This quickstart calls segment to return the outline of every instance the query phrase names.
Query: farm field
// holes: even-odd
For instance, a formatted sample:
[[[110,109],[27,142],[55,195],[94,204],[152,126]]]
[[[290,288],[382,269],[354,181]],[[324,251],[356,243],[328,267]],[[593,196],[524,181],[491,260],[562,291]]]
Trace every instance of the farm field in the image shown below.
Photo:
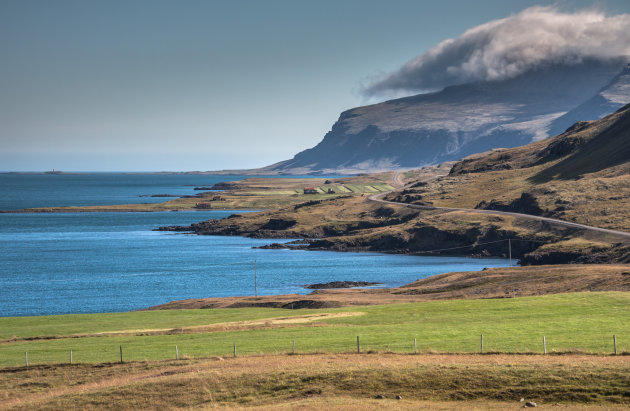
[[[480,340],[483,333],[483,352],[520,353],[542,353],[544,335],[549,354],[569,352],[612,354],[614,334],[618,353],[630,352],[630,295],[623,292],[588,292],[503,299],[454,300],[372,306],[359,306],[317,310],[300,310],[261,308],[144,311],[126,313],[0,318],[0,366],[22,366],[27,352],[30,365],[68,363],[71,349],[74,363],[104,363],[120,361],[120,349],[122,345],[124,361],[149,361],[175,358],[176,345],[179,358],[199,358],[213,356],[232,356],[235,344],[237,356],[290,353],[295,339],[295,353],[356,353],[358,336],[361,352],[414,353],[414,338],[420,353],[476,353],[480,351]]]
[[[531,355],[489,355],[316,354],[312,355],[271,355],[230,358],[216,357],[206,359],[133,362],[122,364],[36,366],[28,368],[0,368],[0,407],[4,409],[129,409],[216,408],[364,410],[369,409],[456,409],[501,410],[522,408],[526,402],[534,402],[541,408],[590,410],[597,409],[615,410],[628,409],[630,393],[628,356],[559,355],[553,356]]]

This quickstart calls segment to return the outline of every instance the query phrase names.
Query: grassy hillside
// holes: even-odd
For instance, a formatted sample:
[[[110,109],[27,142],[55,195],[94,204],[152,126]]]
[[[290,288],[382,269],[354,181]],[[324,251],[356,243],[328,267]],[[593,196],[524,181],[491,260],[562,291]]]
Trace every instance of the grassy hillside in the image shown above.
[[[470,157],[454,164],[448,175],[440,176],[444,168],[427,168],[411,173],[400,174],[408,185],[405,189],[391,192],[385,199],[397,203],[451,208],[486,209],[544,216],[598,227],[630,231],[630,105],[602,120],[578,123],[559,136],[512,149],[499,149]],[[305,202],[286,207],[280,206],[266,212],[195,225],[192,229],[200,234],[239,235],[279,238],[318,238],[309,242],[308,249],[349,250],[363,250],[408,253],[440,252],[454,254],[508,256],[506,241],[512,238],[512,255],[527,264],[630,262],[630,243],[618,236],[507,215],[483,215],[466,211],[420,210],[394,204],[378,204],[365,197],[354,195]],[[365,186],[360,191],[370,194],[372,190]]]
[[[3,339],[0,343],[0,366],[23,365],[26,350],[31,364],[69,362],[69,351],[73,350],[74,361],[83,363],[114,362],[119,361],[119,346],[123,346],[124,360],[157,360],[174,358],[176,344],[181,357],[230,356],[236,342],[238,355],[291,352],[293,339],[298,353],[356,351],[356,337],[360,335],[361,351],[411,353],[414,349],[414,337],[420,352],[478,352],[480,348],[480,334],[484,333],[484,350],[496,352],[542,352],[542,337],[546,336],[548,350],[552,352],[578,351],[612,353],[612,334],[617,335],[618,351],[630,351],[630,326],[626,320],[630,314],[630,294],[616,292],[600,293],[594,292],[505,299],[436,301],[432,302],[339,308],[314,311],[259,308],[251,309],[194,310],[140,312],[118,314],[96,314],[46,317],[0,318]]]
[[[550,139],[511,149],[499,149],[467,158],[455,164],[449,176],[412,188],[394,196],[398,201],[415,202],[443,207],[482,208],[521,212],[552,217],[605,228],[630,231],[630,105],[601,120],[578,123],[562,134]]]

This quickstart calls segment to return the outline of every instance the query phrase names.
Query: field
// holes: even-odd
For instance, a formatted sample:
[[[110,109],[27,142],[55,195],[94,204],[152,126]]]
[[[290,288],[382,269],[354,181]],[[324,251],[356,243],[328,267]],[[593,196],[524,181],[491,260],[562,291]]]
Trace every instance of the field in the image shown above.
[[[239,355],[289,353],[294,339],[298,353],[330,352],[339,353],[356,351],[359,335],[361,352],[382,352],[413,353],[416,338],[418,352],[474,353],[480,351],[480,335],[484,334],[484,352],[539,353],[543,350],[542,339],[545,335],[548,352],[583,352],[609,354],[613,352],[613,335],[617,335],[617,352],[630,351],[630,325],[626,320],[630,315],[630,294],[619,292],[593,292],[488,300],[454,300],[372,306],[363,306],[318,310],[298,310],[266,308],[146,311],[141,312],[13,318],[1,318],[0,366],[16,366],[24,364],[24,353],[28,352],[30,364],[67,363],[72,349],[74,362],[87,363],[115,362],[120,360],[119,346],[123,347],[124,361],[174,359],[176,345],[181,358],[191,358],[233,355],[234,344]]]
[[[630,362],[626,356],[604,357],[576,355],[550,356],[470,355],[398,355],[319,354],[315,355],[285,355],[206,359],[97,365],[43,366],[0,370],[0,407],[15,409],[154,409],[195,408],[314,409],[362,410],[369,409],[460,409],[501,410],[522,408],[526,401],[536,402],[539,407],[553,406],[557,409],[627,409],[630,396],[629,372]]]
[[[42,408],[112,408],[117,409],[237,406],[291,408],[373,409],[385,406],[398,409],[437,408],[499,409],[522,407],[521,398],[543,404],[605,406],[607,410],[630,405],[630,354],[630,294],[621,292],[592,292],[503,299],[453,300],[316,310],[296,310],[261,308],[144,311],[123,313],[10,318],[0,318],[0,407],[21,409]],[[546,337],[548,355],[543,354],[542,336]],[[617,356],[613,355],[613,334],[617,340]],[[24,353],[28,351],[29,367],[24,367]],[[482,335],[484,355],[479,355]],[[357,335],[360,339],[360,353],[357,353]],[[69,364],[70,349],[73,354],[73,365]],[[119,363],[121,345],[124,363]]]

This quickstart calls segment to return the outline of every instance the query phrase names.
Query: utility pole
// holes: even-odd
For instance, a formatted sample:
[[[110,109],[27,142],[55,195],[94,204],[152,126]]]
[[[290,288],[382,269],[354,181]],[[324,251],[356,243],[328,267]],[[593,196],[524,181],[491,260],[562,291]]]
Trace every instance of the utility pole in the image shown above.
[[[508,239],[509,251],[509,266],[512,267],[512,260],[511,243],[511,239]]]
[[[256,263],[256,259],[254,262],[254,272],[255,288],[255,295],[257,298],[257,280]]]

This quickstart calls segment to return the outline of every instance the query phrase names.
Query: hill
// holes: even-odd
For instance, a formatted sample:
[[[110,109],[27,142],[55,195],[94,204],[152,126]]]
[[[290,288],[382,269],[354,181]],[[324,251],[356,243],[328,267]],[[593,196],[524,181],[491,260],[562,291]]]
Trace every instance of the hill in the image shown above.
[[[419,187],[410,188],[392,198],[396,201],[429,204],[440,207],[449,207],[503,210],[550,217],[606,228],[630,231],[630,104],[598,121],[578,122],[564,133],[550,139],[511,149],[499,149],[467,158],[455,164],[448,176]]]
[[[481,154],[474,155],[454,164],[447,175],[441,175],[431,167],[396,175],[405,179],[405,189],[365,196],[338,196],[217,221],[213,220],[175,229],[194,231],[199,234],[262,236],[269,238],[303,238],[307,240],[294,244],[278,244],[273,247],[347,251],[372,251],[425,254],[460,254],[482,256],[508,256],[509,251],[524,264],[629,262],[630,247],[627,234],[620,235],[578,226],[571,226],[538,217],[544,217],[612,230],[630,231],[630,105],[600,120],[578,123],[558,136],[511,149],[497,149]],[[339,186],[341,180],[330,180],[330,185]]]
[[[492,82],[480,82],[447,87],[442,91],[398,99],[352,109],[344,112],[319,144],[298,154],[294,158],[262,169],[266,172],[297,173],[320,172],[355,172],[417,167],[460,159],[468,155],[500,147],[516,147],[560,133],[577,120],[596,120],[630,102],[630,69],[619,61],[601,62],[590,61],[580,65],[553,65],[531,71],[512,79]]]

